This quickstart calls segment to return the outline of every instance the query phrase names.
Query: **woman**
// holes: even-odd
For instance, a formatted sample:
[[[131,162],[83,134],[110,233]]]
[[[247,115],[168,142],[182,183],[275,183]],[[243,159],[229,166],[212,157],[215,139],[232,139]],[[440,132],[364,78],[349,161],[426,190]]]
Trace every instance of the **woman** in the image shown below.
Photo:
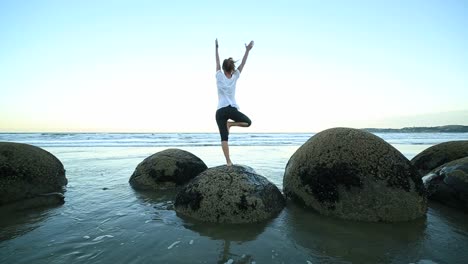
[[[222,66],[223,72],[221,68],[218,51],[218,42],[216,38],[215,45],[216,43],[216,75],[218,95],[218,109],[216,113],[216,119],[221,137],[221,143],[223,152],[226,159],[227,166],[232,166],[232,163],[230,159],[228,141],[229,131],[232,126],[247,127],[251,126],[251,120],[244,114],[238,111],[239,107],[237,104],[235,99],[236,83],[245,65],[248,55],[254,44],[253,40],[247,45],[245,45],[246,49],[244,56],[241,63],[237,69],[235,67],[235,61],[231,58],[225,59]]]

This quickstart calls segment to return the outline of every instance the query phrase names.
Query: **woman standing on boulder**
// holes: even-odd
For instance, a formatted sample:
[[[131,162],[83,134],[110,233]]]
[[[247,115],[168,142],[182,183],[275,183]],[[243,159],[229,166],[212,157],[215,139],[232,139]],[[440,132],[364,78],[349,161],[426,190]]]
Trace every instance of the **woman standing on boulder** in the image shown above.
[[[237,104],[235,99],[236,83],[245,65],[248,55],[254,44],[253,40],[247,45],[245,45],[246,50],[241,63],[236,70],[234,60],[230,58],[224,60],[222,66],[223,72],[221,69],[220,61],[218,51],[218,42],[216,38],[215,45],[216,43],[216,76],[218,96],[218,108],[216,114],[216,119],[221,137],[221,143],[223,152],[226,159],[227,166],[233,165],[230,159],[228,141],[229,131],[232,126],[249,127],[251,124],[251,120],[244,114],[238,111],[239,107]]]

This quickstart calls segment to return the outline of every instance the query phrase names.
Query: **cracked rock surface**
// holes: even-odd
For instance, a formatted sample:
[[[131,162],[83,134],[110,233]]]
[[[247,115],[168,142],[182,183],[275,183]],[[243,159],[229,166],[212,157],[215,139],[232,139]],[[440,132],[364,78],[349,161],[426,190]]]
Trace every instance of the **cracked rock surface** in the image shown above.
[[[316,210],[321,214],[334,216],[346,219],[369,221],[405,221],[415,219],[426,214],[427,204],[424,186],[414,166],[397,150],[382,139],[372,134],[361,130],[348,128],[333,128],[321,132],[313,136],[294,153],[287,164],[283,180],[284,192],[287,198],[290,198]]]
[[[227,223],[244,223],[259,222],[273,217],[279,213],[285,205],[285,201],[283,196],[277,187],[262,176],[257,174],[252,168],[245,166],[234,165],[230,167],[222,166],[210,168],[199,175],[194,179],[177,194],[175,201],[175,210],[179,213],[200,220],[208,222]]]

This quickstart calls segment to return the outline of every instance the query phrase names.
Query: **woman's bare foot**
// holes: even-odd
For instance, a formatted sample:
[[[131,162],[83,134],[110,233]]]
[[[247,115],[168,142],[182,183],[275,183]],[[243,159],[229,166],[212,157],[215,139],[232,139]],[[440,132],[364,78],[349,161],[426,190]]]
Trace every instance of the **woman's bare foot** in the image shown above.
[[[227,162],[226,166],[229,167],[231,167],[233,165],[232,162],[228,161],[230,162]]]
[[[233,124],[235,122],[231,122],[227,121],[226,126],[227,126],[228,134],[230,132],[230,128]]]

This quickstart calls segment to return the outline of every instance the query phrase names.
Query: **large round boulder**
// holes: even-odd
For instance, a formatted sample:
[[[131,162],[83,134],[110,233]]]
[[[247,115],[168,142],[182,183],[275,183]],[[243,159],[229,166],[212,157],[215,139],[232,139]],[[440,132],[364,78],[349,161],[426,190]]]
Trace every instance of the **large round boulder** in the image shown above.
[[[54,155],[38,147],[26,144],[7,142],[0,142],[0,206],[30,199],[44,200],[44,197],[50,197],[45,194],[56,192],[62,192],[64,187],[67,183],[64,166]]]
[[[440,166],[449,162],[455,160],[468,156],[468,140],[461,141],[451,141],[438,144],[430,147],[420,153],[414,157],[411,161],[413,165],[417,168],[422,176],[423,176]]]
[[[175,210],[179,213],[205,222],[228,223],[245,223],[260,222],[273,217],[281,211],[285,205],[285,201],[283,196],[277,187],[262,176],[257,174],[251,167],[235,165],[229,167],[224,165],[208,169],[199,175],[183,188],[177,195],[175,201]]]
[[[467,157],[453,161],[452,161],[437,168],[423,178],[423,181],[427,189],[429,198],[454,208],[459,208],[465,211],[468,211],[468,155]]]
[[[409,161],[397,150],[382,139],[370,133],[360,130],[348,128],[333,128],[321,132],[313,136],[294,153],[287,164],[283,180],[284,192],[286,196],[316,210],[321,214],[335,216],[340,218],[367,221],[402,221],[411,220],[425,215],[427,208],[427,201],[423,184],[416,170]]]
[[[199,158],[190,152],[179,149],[167,149],[160,152],[158,152],[144,159],[136,168],[129,181],[132,187],[143,190],[154,190],[171,188],[185,184],[207,168],[206,164]]]

